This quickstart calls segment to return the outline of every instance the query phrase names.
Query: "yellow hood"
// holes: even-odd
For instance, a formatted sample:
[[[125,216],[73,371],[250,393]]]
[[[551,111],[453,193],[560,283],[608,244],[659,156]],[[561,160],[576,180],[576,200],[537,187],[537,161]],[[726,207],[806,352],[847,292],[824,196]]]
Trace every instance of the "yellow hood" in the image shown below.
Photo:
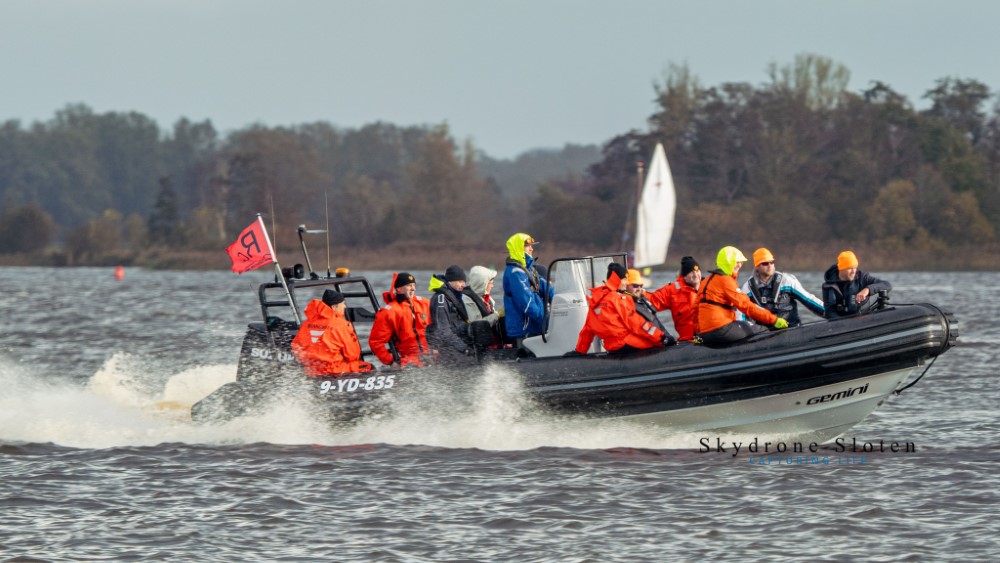
[[[738,262],[746,262],[746,258],[739,249],[732,246],[726,246],[721,249],[717,255],[716,262],[717,268],[725,274],[731,276],[735,267]]]
[[[516,261],[526,268],[526,263],[524,249],[525,242],[533,237],[524,233],[516,233],[507,240],[506,245],[510,258]]]

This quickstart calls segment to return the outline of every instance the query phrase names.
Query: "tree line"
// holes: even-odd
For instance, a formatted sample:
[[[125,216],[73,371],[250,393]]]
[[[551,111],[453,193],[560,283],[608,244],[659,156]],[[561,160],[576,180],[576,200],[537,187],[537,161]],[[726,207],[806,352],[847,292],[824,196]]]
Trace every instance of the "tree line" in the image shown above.
[[[59,110],[52,120],[24,127],[16,119],[0,124],[0,253],[56,256],[69,265],[130,260],[156,249],[219,251],[261,211],[280,237],[290,238],[297,225],[329,226],[334,242],[373,250],[400,243],[500,246],[510,233],[523,230],[542,240],[593,249],[616,249],[633,206],[638,162],[648,157],[657,142],[664,142],[678,192],[678,212],[673,247],[764,241],[774,244],[873,243],[890,250],[904,247],[936,252],[974,242],[995,242],[1000,225],[1000,106],[987,86],[973,79],[941,78],[926,94],[931,107],[920,111],[887,84],[876,82],[860,93],[847,91],[848,69],[822,57],[801,54],[788,66],[771,65],[767,83],[703,86],[686,66],[671,66],[655,89],[656,99],[648,130],[623,133],[607,142],[600,153],[588,147],[568,146],[561,151],[534,151],[511,161],[497,161],[452,136],[446,125],[405,127],[381,123],[343,130],[324,122],[285,127],[251,126],[223,136],[208,122],[177,121],[168,132],[140,113],[96,113],[81,104]]]
[[[621,134],[604,145],[603,159],[578,181],[545,183],[532,208],[538,236],[594,244],[619,238],[634,199],[623,195],[624,178],[636,182],[636,163],[651,154],[656,142],[664,142],[677,190],[679,208],[673,239],[679,247],[703,247],[706,240],[721,244],[755,241],[778,245],[838,243],[879,245],[887,252],[909,249],[934,252],[957,246],[995,242],[1000,223],[1000,103],[985,85],[972,79],[942,78],[925,95],[931,106],[918,112],[906,98],[880,81],[859,93],[847,91],[848,69],[822,57],[801,54],[789,66],[769,68],[770,81],[758,87],[736,82],[705,88],[686,66],[671,66],[656,89],[657,110],[649,119],[649,131]],[[581,222],[591,228],[574,229]]]

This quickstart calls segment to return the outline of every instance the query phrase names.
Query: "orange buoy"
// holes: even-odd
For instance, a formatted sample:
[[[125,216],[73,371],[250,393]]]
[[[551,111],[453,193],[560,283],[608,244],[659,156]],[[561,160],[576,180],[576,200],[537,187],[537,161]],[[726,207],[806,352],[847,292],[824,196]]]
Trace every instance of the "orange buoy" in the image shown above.
[[[117,280],[121,280],[124,278],[125,274],[124,268],[121,266],[116,266],[115,270],[114,271],[114,278]]]

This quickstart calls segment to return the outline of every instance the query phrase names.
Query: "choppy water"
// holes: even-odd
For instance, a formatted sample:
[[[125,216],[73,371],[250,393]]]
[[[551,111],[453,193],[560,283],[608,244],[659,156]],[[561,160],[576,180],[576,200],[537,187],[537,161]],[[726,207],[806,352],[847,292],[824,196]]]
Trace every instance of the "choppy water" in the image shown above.
[[[0,313],[6,321],[0,346],[0,561],[34,558],[41,560],[177,560],[618,561],[731,559],[910,560],[996,560],[1000,554],[997,388],[995,367],[1000,359],[1000,275],[993,273],[890,273],[896,302],[930,301],[954,312],[960,321],[960,345],[940,358],[922,382],[885,405],[846,437],[861,442],[913,442],[915,453],[855,453],[824,450],[814,455],[773,457],[699,451],[699,435],[679,435],[607,421],[580,423],[526,413],[516,386],[501,368],[492,368],[481,383],[477,410],[454,416],[443,401],[412,405],[405,419],[381,421],[338,433],[317,425],[307,411],[289,400],[261,418],[201,428],[183,419],[183,408],[233,376],[244,327],[258,313],[253,286],[266,274],[128,271],[124,280],[115,282],[110,269],[0,268]],[[818,289],[820,275],[802,275],[806,288]],[[377,286],[389,283],[385,272],[372,274]]]

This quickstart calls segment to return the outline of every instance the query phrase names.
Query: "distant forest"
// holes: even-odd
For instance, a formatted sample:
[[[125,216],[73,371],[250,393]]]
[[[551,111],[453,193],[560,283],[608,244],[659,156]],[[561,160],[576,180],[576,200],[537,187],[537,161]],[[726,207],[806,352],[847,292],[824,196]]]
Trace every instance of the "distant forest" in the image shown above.
[[[764,84],[728,83],[706,88],[686,66],[671,66],[655,88],[655,108],[646,131],[625,131],[601,147],[569,145],[561,149],[529,151],[513,160],[496,160],[452,136],[447,125],[403,127],[381,122],[350,130],[322,122],[286,127],[251,126],[222,136],[210,122],[177,121],[168,133],[142,113],[95,113],[84,105],[66,106],[49,121],[25,126],[13,119],[0,125],[0,250],[4,263],[164,265],[171,253],[219,252],[260,212],[285,245],[291,246],[298,224],[321,229],[329,222],[335,244],[374,250],[420,244],[497,248],[513,232],[522,231],[565,248],[617,250],[636,195],[637,163],[648,158],[657,142],[664,143],[678,192],[677,224],[671,248],[715,248],[727,244],[823,248],[832,243],[932,255],[981,244],[995,249],[1000,222],[1000,103],[987,86],[973,79],[942,77],[924,94],[930,107],[920,111],[887,84],[874,82],[862,92],[847,92],[849,70],[824,57],[800,54],[789,66],[772,66]]]

